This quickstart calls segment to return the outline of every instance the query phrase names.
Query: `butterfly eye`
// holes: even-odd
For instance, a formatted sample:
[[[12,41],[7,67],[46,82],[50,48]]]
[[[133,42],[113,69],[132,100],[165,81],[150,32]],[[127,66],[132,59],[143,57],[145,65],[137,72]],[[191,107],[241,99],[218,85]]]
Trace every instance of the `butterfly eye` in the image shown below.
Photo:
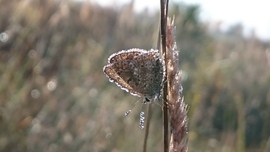
[[[131,83],[130,82],[132,79],[133,78],[129,78],[127,81],[127,83]]]

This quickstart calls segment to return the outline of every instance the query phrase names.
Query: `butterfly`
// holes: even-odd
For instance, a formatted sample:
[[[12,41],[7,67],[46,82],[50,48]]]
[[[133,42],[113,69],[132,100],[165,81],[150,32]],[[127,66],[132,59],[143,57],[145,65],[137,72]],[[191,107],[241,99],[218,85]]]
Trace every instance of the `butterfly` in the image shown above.
[[[158,50],[154,50],[152,49],[148,51],[146,50],[135,48],[127,50],[123,50],[117,53],[112,54],[108,59],[108,65],[104,66],[103,71],[108,78],[110,82],[114,82],[117,86],[135,96],[144,97],[144,103],[148,102],[152,99],[159,96],[163,85],[164,75],[164,65],[160,58]]]

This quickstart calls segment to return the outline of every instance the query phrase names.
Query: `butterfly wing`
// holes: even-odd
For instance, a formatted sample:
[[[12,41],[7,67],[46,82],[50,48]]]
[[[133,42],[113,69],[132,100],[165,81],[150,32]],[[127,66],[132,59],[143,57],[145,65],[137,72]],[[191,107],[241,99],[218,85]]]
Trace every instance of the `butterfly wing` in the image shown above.
[[[133,95],[141,97],[142,95],[138,91],[134,90],[134,88],[138,82],[138,81],[134,79],[134,75],[132,70],[133,68],[129,65],[130,61],[119,61],[112,64],[110,64],[104,67],[104,73],[106,74],[110,81],[115,83],[122,89],[126,91],[131,93]]]
[[[143,96],[148,98],[152,98],[158,94],[159,94],[162,87],[163,75],[163,65],[160,60],[158,50],[152,50],[148,51],[137,49],[133,49],[126,51],[121,51],[111,56],[108,61],[110,63],[104,67],[104,72],[110,80],[111,82],[115,82],[120,88],[126,91],[131,93],[133,95],[139,96]]]
[[[136,48],[134,48],[127,50],[123,50],[119,52],[112,54],[108,59],[108,63],[112,63],[111,64],[119,61],[132,60],[136,58],[143,53],[145,53],[148,51]]]

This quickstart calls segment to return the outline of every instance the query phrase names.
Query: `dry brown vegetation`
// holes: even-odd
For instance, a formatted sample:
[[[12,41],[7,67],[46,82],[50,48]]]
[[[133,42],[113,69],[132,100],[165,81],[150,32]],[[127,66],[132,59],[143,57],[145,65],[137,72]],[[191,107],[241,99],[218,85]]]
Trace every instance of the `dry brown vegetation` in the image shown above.
[[[128,117],[124,117],[124,112],[131,108],[138,99],[121,90],[115,85],[111,85],[101,70],[106,63],[109,55],[120,50],[136,47],[146,49],[152,48],[157,37],[158,21],[158,12],[152,14],[146,10],[138,14],[134,12],[132,3],[118,8],[114,7],[105,8],[87,3],[76,3],[72,1],[38,0],[0,0],[0,7],[0,95],[0,151],[86,151],[96,152],[101,151],[142,151],[143,131],[139,129],[139,113],[141,106],[137,106]],[[184,97],[189,106],[188,116],[189,132],[189,151],[254,151],[270,151],[270,47],[269,43],[260,41],[256,36],[243,38],[241,26],[234,26],[227,33],[223,33],[218,30],[211,33],[207,31],[208,27],[202,23],[198,17],[199,6],[172,5],[169,13],[175,15],[176,35],[176,43],[180,49],[179,64],[183,72]],[[148,151],[162,151],[162,113],[159,105],[153,103],[153,110],[148,143]]]

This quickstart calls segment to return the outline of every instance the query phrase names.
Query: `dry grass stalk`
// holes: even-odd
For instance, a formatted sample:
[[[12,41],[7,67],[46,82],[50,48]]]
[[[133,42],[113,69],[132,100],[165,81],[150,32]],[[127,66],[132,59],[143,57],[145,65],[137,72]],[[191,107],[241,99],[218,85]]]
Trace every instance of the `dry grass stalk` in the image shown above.
[[[178,69],[178,51],[176,51],[177,47],[174,38],[174,32],[175,28],[174,24],[174,20],[171,21],[169,17],[168,19],[167,24],[167,29],[166,33],[167,35],[166,44],[167,50],[166,59],[168,63],[166,69],[167,67],[167,73],[168,93],[168,97],[167,95],[168,103],[167,101],[170,117],[170,124],[172,132],[170,144],[170,152],[186,152],[187,150],[187,107],[182,97],[181,96],[181,74],[179,70]]]

